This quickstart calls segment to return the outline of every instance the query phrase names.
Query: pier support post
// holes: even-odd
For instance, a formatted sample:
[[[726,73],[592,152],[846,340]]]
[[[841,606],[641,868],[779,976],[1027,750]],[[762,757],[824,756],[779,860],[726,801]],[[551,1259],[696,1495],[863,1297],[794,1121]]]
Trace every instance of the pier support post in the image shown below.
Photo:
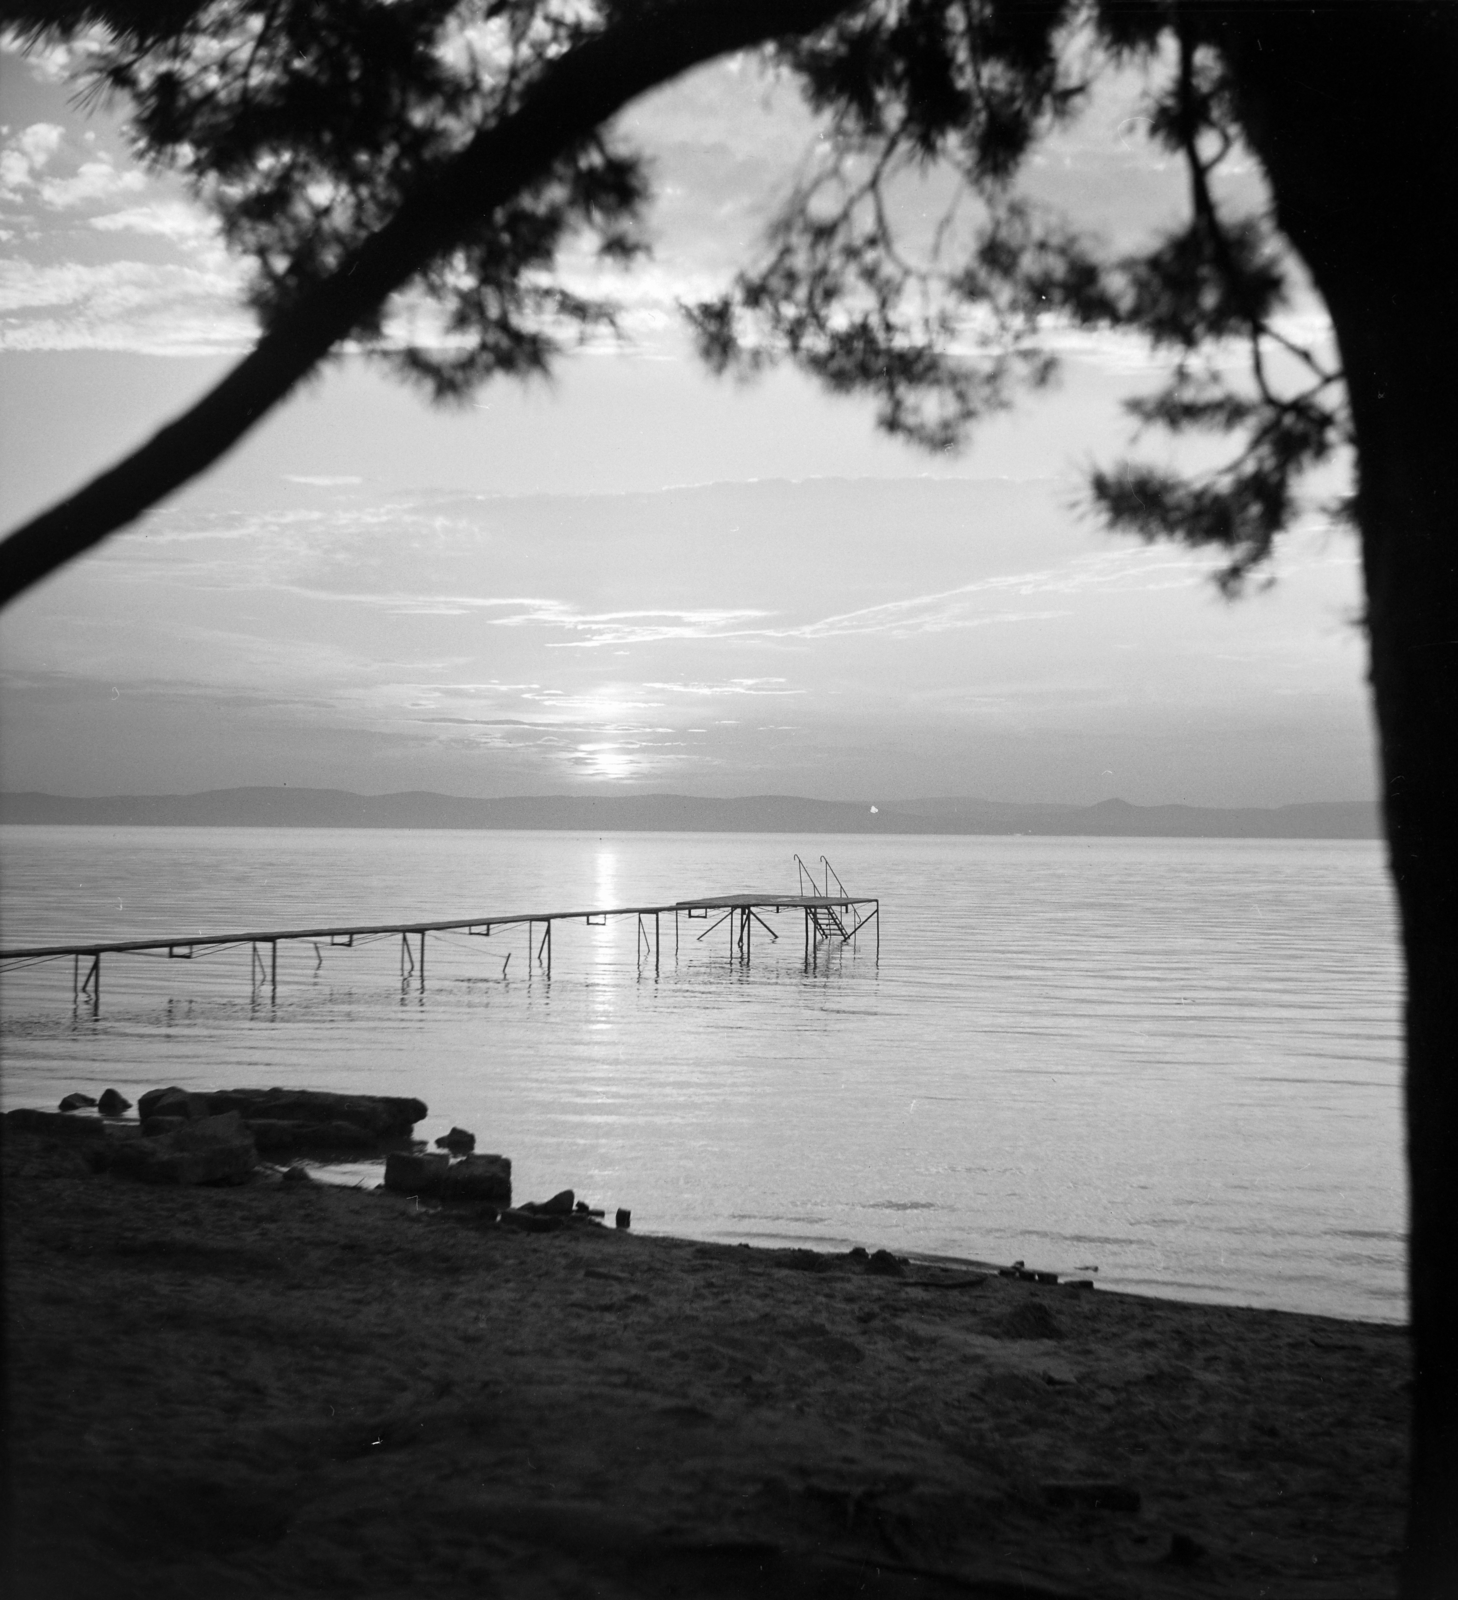
[[[655,965],[655,975],[659,974],[661,959],[661,943],[660,914],[655,911],[654,916],[655,926],[654,943]]]
[[[270,973],[270,995],[271,1003],[276,1003],[277,993],[277,955],[278,943],[275,939],[271,944]]]
[[[425,983],[426,930],[420,930],[420,951],[418,981],[419,988],[423,991]]]
[[[81,983],[78,996],[90,994],[93,1017],[99,1013],[100,975],[100,965],[101,957],[99,951],[93,954],[87,978]]]

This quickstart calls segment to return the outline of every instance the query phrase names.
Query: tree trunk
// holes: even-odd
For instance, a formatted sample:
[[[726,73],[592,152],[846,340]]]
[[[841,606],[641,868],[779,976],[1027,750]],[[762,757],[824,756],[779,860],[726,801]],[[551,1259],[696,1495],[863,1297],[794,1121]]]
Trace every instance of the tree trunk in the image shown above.
[[[1458,311],[1448,238],[1458,191],[1458,138],[1449,101],[1458,78],[1458,12],[1450,7],[1272,8],[1231,25],[1221,42],[1243,96],[1244,121],[1270,178],[1280,224],[1301,253],[1332,315],[1350,393],[1358,456],[1358,511],[1367,599],[1371,681],[1380,740],[1386,827],[1406,960],[1406,1128],[1409,1177],[1409,1285],[1415,1367],[1409,1515],[1401,1592],[1411,1599],[1458,1595],[1458,1095]]]

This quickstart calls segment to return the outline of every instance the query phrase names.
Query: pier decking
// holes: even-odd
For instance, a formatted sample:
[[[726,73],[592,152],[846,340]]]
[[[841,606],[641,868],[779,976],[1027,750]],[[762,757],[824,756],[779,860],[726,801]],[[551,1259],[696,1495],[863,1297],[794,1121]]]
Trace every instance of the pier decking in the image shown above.
[[[526,928],[528,957],[551,973],[553,925],[566,921],[601,927],[611,919],[638,918],[638,958],[660,964],[663,920],[672,914],[676,955],[682,921],[715,919],[694,939],[699,943],[727,922],[730,951],[749,959],[756,924],[775,942],[780,936],[764,918],[785,911],[802,911],[807,962],[823,941],[853,942],[863,930],[874,935],[879,956],[879,899],[838,894],[733,893],[657,904],[481,916],[474,918],[263,930],[176,937],[84,942],[0,950],[0,968],[70,958],[73,962],[73,1000],[99,1008],[102,957],[122,954],[187,961],[200,951],[248,948],[253,986],[278,991],[278,945],[293,942],[314,943],[318,966],[322,964],[322,946],[350,948],[357,942],[395,936],[401,939],[401,978],[425,984],[427,935],[453,933],[486,938],[507,929]]]

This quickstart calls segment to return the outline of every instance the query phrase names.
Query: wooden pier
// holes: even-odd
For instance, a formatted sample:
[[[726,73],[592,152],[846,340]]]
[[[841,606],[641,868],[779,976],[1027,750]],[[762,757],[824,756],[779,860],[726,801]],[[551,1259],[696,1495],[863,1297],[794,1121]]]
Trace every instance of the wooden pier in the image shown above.
[[[551,975],[553,926],[559,922],[603,926],[611,919],[636,917],[638,926],[637,952],[640,966],[651,957],[656,971],[661,962],[664,919],[673,917],[674,955],[678,953],[682,922],[710,921],[694,940],[701,942],[727,922],[730,953],[748,961],[756,925],[775,942],[780,936],[764,918],[786,911],[802,912],[805,958],[809,964],[823,942],[852,943],[864,932],[873,937],[879,958],[879,899],[847,894],[836,878],[837,893],[743,893],[705,897],[662,904],[484,916],[475,918],[239,932],[196,936],[79,943],[0,950],[0,969],[70,958],[73,963],[73,1001],[99,1011],[102,956],[131,955],[189,961],[200,951],[248,948],[252,986],[277,993],[279,944],[301,942],[315,945],[316,969],[323,964],[323,948],[352,948],[357,942],[400,937],[402,982],[425,983],[427,935],[452,933],[487,938],[508,929],[526,928],[528,957]],[[825,862],[827,892],[834,873]]]

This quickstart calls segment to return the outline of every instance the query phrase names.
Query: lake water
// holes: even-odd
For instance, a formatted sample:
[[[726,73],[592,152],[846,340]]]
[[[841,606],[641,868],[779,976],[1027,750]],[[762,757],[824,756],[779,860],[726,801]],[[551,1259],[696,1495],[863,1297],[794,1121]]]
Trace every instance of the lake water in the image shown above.
[[[782,914],[777,945],[758,929],[748,962],[703,922],[664,922],[660,960],[644,959],[635,921],[557,926],[550,979],[521,931],[430,937],[425,978],[402,972],[398,937],[345,949],[281,946],[276,1000],[251,981],[247,947],[185,961],[107,956],[99,1012],[73,1007],[69,960],[4,974],[4,1105],[53,1105],[64,1091],[280,1084],[418,1095],[430,1104],[427,1137],[458,1123],[513,1160],[516,1196],[537,1199],[569,1185],[595,1204],[631,1207],[635,1228],[704,1238],[932,1252],[1090,1274],[1106,1287],[1394,1321],[1405,1317],[1398,957],[1392,899],[1375,842],[614,834],[395,831],[7,828],[0,831],[5,946],[633,905],[742,890],[796,892],[794,855],[827,852],[849,891],[881,898],[881,938],[821,951],[807,969],[800,914]]]

